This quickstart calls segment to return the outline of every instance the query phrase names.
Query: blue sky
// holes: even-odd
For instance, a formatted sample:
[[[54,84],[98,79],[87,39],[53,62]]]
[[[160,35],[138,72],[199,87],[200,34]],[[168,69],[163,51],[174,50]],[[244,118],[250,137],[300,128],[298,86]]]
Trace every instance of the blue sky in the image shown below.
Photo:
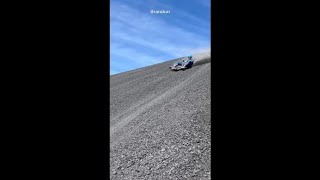
[[[210,49],[210,0],[111,0],[110,7],[110,59],[110,73],[111,75],[143,67],[180,57]],[[170,14],[151,14],[149,10],[169,10]]]

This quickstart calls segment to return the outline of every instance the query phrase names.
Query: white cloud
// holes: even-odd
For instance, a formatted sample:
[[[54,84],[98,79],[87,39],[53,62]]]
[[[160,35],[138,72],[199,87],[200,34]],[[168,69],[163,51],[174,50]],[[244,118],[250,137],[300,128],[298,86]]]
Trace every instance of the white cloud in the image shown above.
[[[201,35],[199,32],[209,32],[209,25],[204,21],[187,13],[178,10],[180,15],[176,16],[178,19],[184,17],[193,23],[187,26],[192,26],[195,30],[197,27],[197,32],[191,32],[182,26],[176,26],[176,24],[172,24],[147,12],[143,12],[123,4],[114,1],[111,5],[111,61],[117,61],[117,63],[111,63],[111,68],[119,68],[129,61],[141,67],[157,63],[174,58],[181,57],[199,50],[210,47],[210,37]],[[121,57],[122,60],[113,59]],[[128,70],[128,67],[123,69]]]
[[[203,5],[207,7],[211,7],[211,3],[210,0],[198,0],[196,1]]]

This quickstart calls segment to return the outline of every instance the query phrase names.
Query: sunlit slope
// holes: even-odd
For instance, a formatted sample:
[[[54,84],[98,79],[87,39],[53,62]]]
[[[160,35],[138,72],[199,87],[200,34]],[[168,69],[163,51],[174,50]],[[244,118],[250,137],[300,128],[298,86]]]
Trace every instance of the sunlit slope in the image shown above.
[[[193,68],[178,72],[170,71],[169,66],[178,59],[115,75],[110,76],[110,179],[170,179],[170,177],[174,179],[209,179],[210,175],[211,127],[211,113],[210,108],[211,104],[210,81],[210,56],[197,59]]]

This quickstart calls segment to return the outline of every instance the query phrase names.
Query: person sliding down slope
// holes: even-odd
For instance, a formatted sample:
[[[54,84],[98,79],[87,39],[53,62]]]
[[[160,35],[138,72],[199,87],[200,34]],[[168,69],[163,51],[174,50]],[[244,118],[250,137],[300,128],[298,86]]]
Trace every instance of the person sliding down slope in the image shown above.
[[[191,68],[193,64],[194,60],[193,62],[192,55],[189,55],[187,58],[189,59],[185,60],[185,57],[182,62],[182,63],[181,67],[182,66],[181,68],[186,69],[187,68]]]
[[[188,68],[191,68],[193,64],[194,60],[192,59],[192,55],[189,55],[186,60],[186,58],[183,58],[182,62],[179,62],[175,64],[172,66],[170,66],[170,69],[173,70],[177,71],[180,70],[184,70]]]

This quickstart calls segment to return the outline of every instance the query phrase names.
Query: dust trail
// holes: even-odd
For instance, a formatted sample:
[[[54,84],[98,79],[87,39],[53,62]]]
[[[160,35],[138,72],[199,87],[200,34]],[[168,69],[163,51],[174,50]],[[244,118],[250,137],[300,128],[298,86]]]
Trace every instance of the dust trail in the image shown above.
[[[195,58],[194,62],[194,66],[200,65],[206,63],[210,63],[211,61],[211,53],[210,51],[206,51],[208,52],[196,53],[193,55],[194,60]]]

